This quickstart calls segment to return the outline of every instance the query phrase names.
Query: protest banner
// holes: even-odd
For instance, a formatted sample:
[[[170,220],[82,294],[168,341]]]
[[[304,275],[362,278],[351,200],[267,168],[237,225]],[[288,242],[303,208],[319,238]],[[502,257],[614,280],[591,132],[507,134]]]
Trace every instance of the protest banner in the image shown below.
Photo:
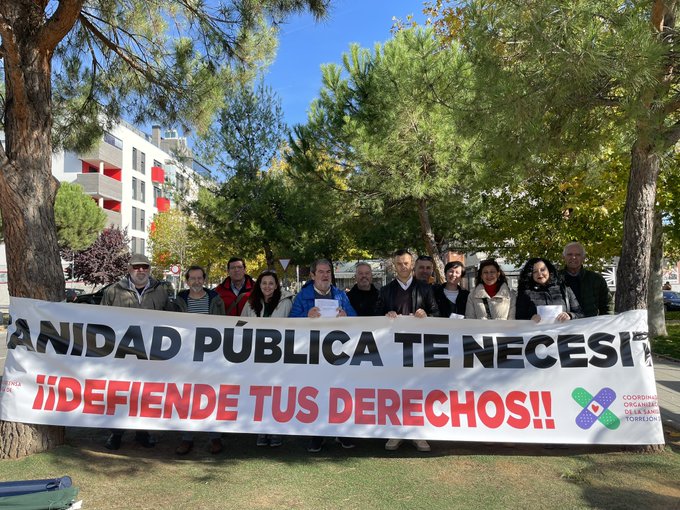
[[[48,302],[12,297],[10,308],[12,322],[7,331],[8,353],[0,394],[0,418],[8,421],[86,427],[421,439],[586,444],[663,444],[663,436],[644,310],[545,325],[524,321],[496,321],[370,317],[366,318],[270,319],[227,317]]]

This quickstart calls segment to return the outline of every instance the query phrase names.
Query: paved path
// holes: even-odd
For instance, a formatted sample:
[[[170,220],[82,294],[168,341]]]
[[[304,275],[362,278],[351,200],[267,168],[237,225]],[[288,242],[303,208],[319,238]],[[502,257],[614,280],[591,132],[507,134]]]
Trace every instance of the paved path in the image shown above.
[[[672,361],[656,357],[654,357],[655,374],[657,385],[657,389],[661,410],[662,419],[665,426],[670,426],[680,433],[680,362]],[[7,353],[6,342],[6,328],[0,326],[0,377],[1,377]]]

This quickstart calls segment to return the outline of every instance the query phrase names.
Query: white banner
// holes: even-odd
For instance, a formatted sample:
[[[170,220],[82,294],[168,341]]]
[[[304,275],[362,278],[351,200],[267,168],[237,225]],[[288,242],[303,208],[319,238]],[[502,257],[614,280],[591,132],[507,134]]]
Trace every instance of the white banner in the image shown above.
[[[12,297],[10,311],[13,321],[7,330],[8,353],[0,393],[0,418],[4,420],[66,426],[264,433],[277,434],[546,443],[655,444],[664,443],[644,310],[572,321],[563,324],[537,325],[530,321],[488,321],[427,318],[248,319],[47,302]]]

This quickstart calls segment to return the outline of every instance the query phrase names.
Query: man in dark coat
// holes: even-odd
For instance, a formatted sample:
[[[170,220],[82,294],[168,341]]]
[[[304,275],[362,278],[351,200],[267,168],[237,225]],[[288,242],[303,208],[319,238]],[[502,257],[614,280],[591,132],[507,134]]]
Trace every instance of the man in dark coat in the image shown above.
[[[355,277],[356,283],[347,294],[351,304],[358,316],[373,316],[375,313],[375,309],[378,298],[379,291],[372,283],[372,269],[369,263],[365,262],[360,262],[356,264]]]

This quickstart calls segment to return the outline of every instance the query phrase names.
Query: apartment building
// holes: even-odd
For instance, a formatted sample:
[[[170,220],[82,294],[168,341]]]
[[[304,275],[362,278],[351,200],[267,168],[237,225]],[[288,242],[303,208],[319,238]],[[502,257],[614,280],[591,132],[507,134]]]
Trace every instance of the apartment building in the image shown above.
[[[148,253],[148,233],[155,214],[170,209],[178,197],[190,198],[197,193],[199,182],[210,177],[209,170],[194,160],[185,138],[177,136],[176,131],[161,132],[160,126],[153,126],[150,136],[124,121],[105,132],[101,142],[86,154],[63,152],[54,156],[52,172],[59,181],[75,182],[83,187],[84,191],[95,199],[107,215],[109,225],[127,229],[131,244],[131,253]]]
[[[176,200],[185,200],[195,197],[200,186],[211,181],[210,170],[195,160],[185,138],[180,136],[173,129],[163,132],[159,126],[153,126],[150,135],[125,122],[121,121],[111,129],[105,132],[100,142],[88,153],[78,154],[63,151],[54,155],[52,159],[52,173],[58,180],[77,183],[95,200],[107,215],[107,224],[127,229],[132,253],[148,254],[148,234],[155,214],[176,206]],[[7,270],[4,244],[0,242],[0,307],[8,305],[9,300],[7,289]],[[0,143],[4,143],[4,134],[0,132]]]

